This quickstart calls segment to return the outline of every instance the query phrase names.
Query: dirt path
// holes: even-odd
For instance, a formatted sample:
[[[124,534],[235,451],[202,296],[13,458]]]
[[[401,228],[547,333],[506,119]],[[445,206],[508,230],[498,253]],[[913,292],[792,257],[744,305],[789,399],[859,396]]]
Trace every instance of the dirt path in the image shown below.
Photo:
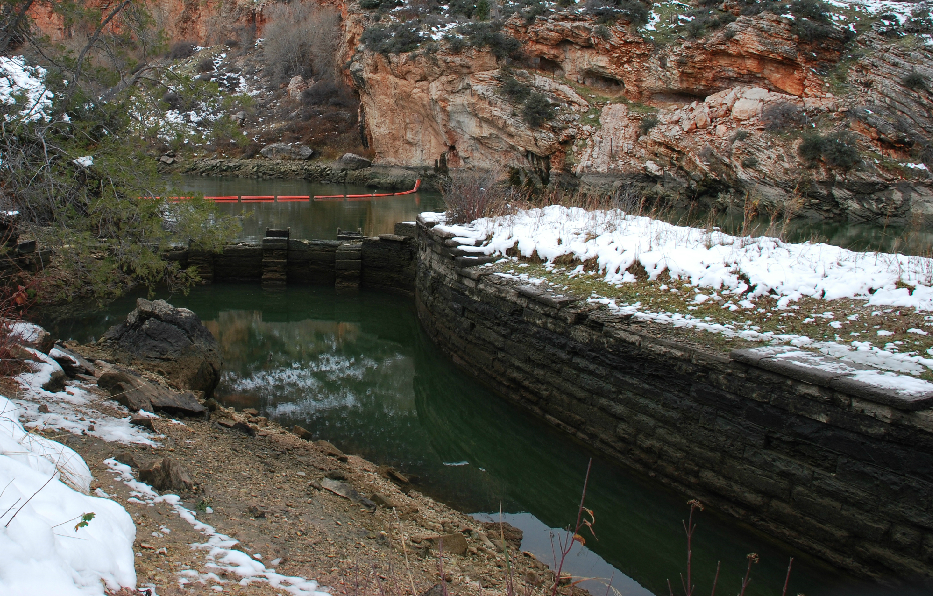
[[[160,596],[180,594],[312,594],[313,585],[299,579],[314,580],[332,594],[391,596],[422,594],[439,582],[441,558],[450,594],[484,596],[510,593],[506,582],[511,567],[515,593],[527,596],[549,592],[553,574],[531,555],[519,551],[520,532],[505,526],[508,557],[496,539],[500,532],[417,492],[401,476],[358,457],[345,455],[326,442],[311,443],[254,414],[219,408],[209,420],[154,418],[151,438],[157,446],[109,442],[85,433],[80,435],[49,428],[35,431],[69,445],[84,457],[95,477],[91,491],[119,502],[132,516],[138,529],[135,545],[138,586]],[[189,490],[176,491],[181,500],[161,496],[133,480],[137,472],[119,463],[142,466],[168,457],[185,468],[193,485]],[[94,416],[126,418],[130,413],[107,398],[86,403],[75,415],[95,421]],[[14,398],[45,403],[45,409],[66,407],[49,397],[25,396],[8,378],[1,388]],[[98,388],[85,382],[68,381],[94,394]],[[444,535],[443,558],[438,556],[438,537]],[[443,594],[439,587],[431,596]]]

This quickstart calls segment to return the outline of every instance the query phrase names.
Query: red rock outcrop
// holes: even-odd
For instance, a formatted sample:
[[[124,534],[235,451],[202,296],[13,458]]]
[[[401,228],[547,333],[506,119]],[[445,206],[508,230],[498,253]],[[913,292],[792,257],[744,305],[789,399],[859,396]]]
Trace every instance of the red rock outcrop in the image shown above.
[[[556,119],[540,128],[530,127],[502,93],[502,63],[486,50],[472,48],[458,54],[444,51],[385,56],[359,51],[350,68],[354,85],[358,88],[376,161],[398,165],[430,167],[444,154],[449,166],[515,167],[568,172],[604,190],[637,180],[677,199],[704,194],[730,202],[754,195],[754,200],[778,206],[791,203],[816,215],[871,220],[933,215],[933,192],[928,171],[870,157],[876,154],[917,162],[919,149],[933,133],[928,91],[906,89],[901,82],[914,68],[929,69],[931,51],[924,46],[904,49],[871,35],[862,37],[863,57],[850,66],[851,83],[838,98],[830,90],[829,70],[840,60],[841,39],[827,38],[814,45],[800,43],[787,19],[769,14],[742,17],[701,40],[685,40],[659,48],[622,24],[598,35],[595,21],[570,11],[527,23],[516,16],[506,23],[506,31],[521,42],[525,58],[510,70],[560,106]],[[779,104],[795,105],[807,124],[820,122],[823,130],[850,128],[860,133],[852,139],[864,158],[859,167],[847,170],[802,162],[798,155],[801,121],[793,130],[766,130],[762,111]],[[659,124],[643,135],[642,119],[653,113]]]
[[[814,65],[838,60],[841,44],[832,40],[815,47],[801,47],[789,24],[779,17],[769,14],[739,17],[736,21],[700,40],[689,40],[659,48],[624,24],[610,28],[607,39],[598,37],[592,18],[570,13],[537,20],[530,25],[515,17],[506,24],[509,33],[523,42],[524,53],[533,58],[542,58],[552,65],[558,65],[565,76],[581,84],[589,79],[598,86],[611,89],[615,85],[630,100],[645,101],[683,97],[697,98],[734,86],[751,84],[799,96],[822,95],[824,84],[813,72]]]
[[[378,162],[395,165],[433,166],[443,153],[450,167],[472,166],[484,167],[518,164],[527,167],[560,151],[561,145],[581,136],[579,128],[570,112],[539,128],[529,127],[508,100],[500,94],[499,65],[492,53],[475,49],[461,54],[452,54],[442,51],[429,57],[421,54],[405,54],[387,57],[379,54],[369,54],[351,67],[354,81],[358,86],[372,144]],[[541,76],[535,76],[534,85],[577,109],[586,109],[589,104],[569,86]]]

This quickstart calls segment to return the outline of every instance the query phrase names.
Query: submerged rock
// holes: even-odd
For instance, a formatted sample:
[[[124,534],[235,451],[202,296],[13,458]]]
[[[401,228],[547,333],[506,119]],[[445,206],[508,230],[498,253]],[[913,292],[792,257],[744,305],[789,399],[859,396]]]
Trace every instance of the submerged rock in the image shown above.
[[[196,314],[187,309],[174,307],[163,300],[151,301],[138,298],[137,308],[128,315],[126,321],[111,328],[99,341],[100,346],[113,352],[116,356],[164,376],[181,389],[204,392],[205,397],[210,397],[219,381],[222,359],[218,343]]]

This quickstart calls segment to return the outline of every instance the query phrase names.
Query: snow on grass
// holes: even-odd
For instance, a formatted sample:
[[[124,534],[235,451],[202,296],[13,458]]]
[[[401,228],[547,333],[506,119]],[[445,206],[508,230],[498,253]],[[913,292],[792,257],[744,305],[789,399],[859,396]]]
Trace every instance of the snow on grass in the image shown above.
[[[912,11],[921,6],[923,3],[903,2],[888,0],[825,0],[826,4],[834,8],[845,10],[852,10],[865,13],[869,15],[888,14],[896,16],[901,24],[910,16]]]
[[[14,56],[8,57],[0,56],[0,102],[8,105],[20,107],[18,114],[24,121],[31,122],[50,119],[47,111],[51,110],[54,94],[46,88],[45,82],[46,70],[38,66],[28,66],[22,56]],[[7,121],[13,120],[12,115],[6,115]]]
[[[736,237],[721,232],[679,226],[641,216],[630,216],[619,210],[595,211],[555,206],[518,212],[514,216],[478,220],[467,226],[439,226],[470,244],[480,241],[481,247],[466,246],[466,250],[489,255],[503,255],[514,247],[524,257],[536,256],[549,264],[562,257],[585,263],[594,259],[607,284],[634,282],[633,266],[641,266],[652,281],[665,271],[671,278],[685,280],[695,287],[716,290],[725,295],[744,296],[750,306],[761,296],[775,296],[783,309],[803,296],[823,299],[860,298],[872,305],[905,307],[925,311],[933,310],[933,259],[895,254],[856,252],[823,243],[786,243],[771,237]]]
[[[171,506],[179,516],[207,538],[207,542],[191,544],[192,549],[207,550],[207,563],[204,568],[212,570],[204,573],[189,569],[179,571],[179,583],[182,588],[193,581],[205,584],[209,581],[219,584],[229,583],[230,580],[221,578],[235,575],[241,578],[238,583],[243,587],[256,582],[268,583],[271,587],[283,590],[295,596],[330,596],[327,592],[321,591],[318,582],[299,577],[282,575],[269,568],[243,551],[232,548],[240,542],[219,532],[213,527],[197,519],[196,513],[182,505],[180,497],[172,494],[159,495],[152,487],[134,478],[130,467],[111,458],[103,462],[129,487],[135,502],[153,505],[162,501]]]
[[[134,588],[136,583],[132,545],[135,538],[135,526],[126,511],[118,504],[106,499],[86,495],[90,480],[90,473],[84,460],[76,453],[64,445],[26,432],[18,419],[19,410],[13,402],[0,395],[0,511],[4,511],[0,521],[0,594],[55,594],[59,596],[103,596],[105,589],[116,591],[124,587]],[[95,514],[85,527],[76,527],[82,515]]]
[[[560,207],[547,207],[463,226],[446,226],[443,214],[422,214],[422,219],[455,236],[464,252],[482,255],[516,254],[544,259],[521,262],[521,257],[503,258],[484,267],[500,277],[533,284],[546,284],[550,291],[582,297],[617,314],[678,329],[715,333],[719,339],[688,337],[724,349],[745,343],[786,344],[878,369],[933,378],[933,344],[925,327],[933,326],[933,316],[921,314],[931,308],[930,275],[933,265],[930,259],[878,253],[859,253],[824,244],[790,244],[773,238],[731,237],[718,231],[681,227],[616,211],[587,212]]]

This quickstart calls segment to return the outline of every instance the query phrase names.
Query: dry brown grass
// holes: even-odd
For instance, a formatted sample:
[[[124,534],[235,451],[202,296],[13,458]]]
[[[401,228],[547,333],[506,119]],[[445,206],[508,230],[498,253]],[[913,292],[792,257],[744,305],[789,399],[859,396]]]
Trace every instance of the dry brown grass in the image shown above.
[[[463,224],[487,217],[494,217],[508,214],[526,203],[526,197],[508,185],[499,170],[460,170],[454,172],[442,188],[442,196],[446,206],[447,222],[454,224]]]
[[[914,352],[926,356],[926,350],[933,348],[933,319],[911,308],[873,306],[860,299],[827,300],[805,297],[781,309],[775,296],[764,296],[755,299],[755,308],[730,310],[729,303],[735,305],[748,294],[732,295],[691,285],[688,280],[675,280],[664,274],[653,280],[633,269],[628,270],[636,276],[636,282],[614,285],[604,281],[604,274],[584,265],[583,272],[574,271],[581,263],[567,262],[548,267],[538,259],[513,258],[509,261],[489,266],[500,272],[543,279],[553,288],[583,298],[596,297],[614,299],[619,306],[640,304],[639,311],[646,313],[677,313],[688,315],[701,324],[729,326],[736,334],[732,337],[718,332],[704,331],[690,324],[678,327],[678,334],[693,337],[694,342],[716,351],[725,352],[749,344],[737,334],[745,330],[761,334],[771,333],[775,336],[805,336],[817,342],[834,342],[847,345],[854,341],[867,343],[878,349],[907,353]],[[698,293],[713,297],[699,305],[694,299]],[[927,372],[920,376],[933,381],[933,372]],[[910,328],[926,331],[928,335],[908,331]],[[674,325],[664,325],[664,329],[674,330]]]

